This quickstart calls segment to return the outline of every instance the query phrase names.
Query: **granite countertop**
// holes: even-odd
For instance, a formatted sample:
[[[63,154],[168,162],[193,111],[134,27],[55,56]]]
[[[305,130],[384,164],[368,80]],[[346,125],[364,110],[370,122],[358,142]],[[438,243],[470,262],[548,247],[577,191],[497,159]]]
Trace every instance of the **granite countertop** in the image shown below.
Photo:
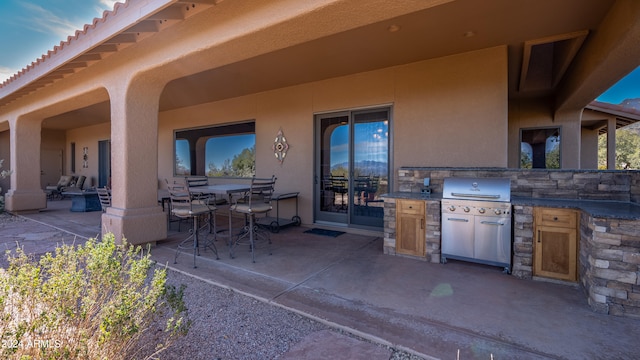
[[[600,218],[612,218],[624,220],[640,220],[640,205],[635,203],[618,201],[592,200],[560,199],[526,198],[515,197],[511,199],[513,205],[537,206],[560,208],[569,208],[581,210],[593,217]]]
[[[559,208],[567,208],[581,210],[593,217],[600,218],[611,218],[625,220],[640,220],[640,204],[629,202],[616,201],[596,200],[560,199],[531,198],[523,197],[512,197],[511,201],[512,205],[529,206],[535,206]],[[382,195],[383,198],[391,198],[429,201],[430,200],[438,201],[442,200],[442,194],[425,194],[414,192],[394,192]]]

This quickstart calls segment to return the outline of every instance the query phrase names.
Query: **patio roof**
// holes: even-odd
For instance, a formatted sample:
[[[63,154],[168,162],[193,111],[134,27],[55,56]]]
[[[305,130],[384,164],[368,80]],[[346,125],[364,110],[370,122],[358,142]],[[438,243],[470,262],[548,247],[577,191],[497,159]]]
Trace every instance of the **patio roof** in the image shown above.
[[[148,6],[148,2],[127,0],[123,3],[116,2],[112,11],[104,11],[102,18],[95,18],[91,24],[85,24],[82,30],[77,30],[74,35],[68,37],[66,41],[62,41],[57,45],[7,80],[0,84],[0,106],[4,105],[64,78],[76,73],[107,57],[132,45],[155,33],[159,32],[202,11],[211,7],[223,0],[208,0],[186,1],[166,0],[156,2],[155,6]],[[137,19],[133,20],[129,14],[139,14]],[[6,95],[2,88],[6,88]]]
[[[581,63],[591,67],[589,44],[603,24],[619,23],[626,19],[616,19],[624,10],[617,9],[613,20],[606,21],[616,1],[612,0],[588,1],[579,0],[555,1],[522,1],[515,5],[509,0],[474,1],[464,0],[431,0],[422,2],[391,5],[387,2],[338,1],[312,5],[289,18],[271,20],[256,39],[263,39],[268,46],[258,49],[241,61],[234,60],[224,66],[191,70],[185,65],[195,58],[187,54],[166,67],[181,67],[180,77],[169,81],[161,98],[160,110],[168,110],[313,81],[504,45],[508,48],[509,98],[556,97],[558,107],[578,104],[582,107],[600,91],[605,90],[638,64],[633,54],[620,55],[618,47],[636,38],[632,35],[610,34],[609,38],[628,37],[608,45],[610,57],[596,71],[582,72]],[[141,1],[127,0],[97,19],[38,59],[0,86],[0,107],[70,76],[198,14],[211,22],[217,20],[216,15],[239,5],[217,0],[180,1],[176,0]],[[198,88],[197,92],[185,93],[185,83],[190,88]],[[395,16],[386,15],[382,9],[388,8]],[[573,67],[578,69],[578,75],[571,75]],[[580,76],[584,81],[575,81],[574,76]],[[284,0],[280,6],[292,6]],[[611,62],[616,62],[615,73],[612,69]]]
[[[602,102],[594,101],[585,107],[588,109],[600,112],[607,114],[614,115],[616,120],[616,130],[632,124],[634,124],[640,120],[640,111],[629,107]],[[589,127],[594,129],[599,128],[598,131],[599,135],[606,134],[608,129],[606,125],[606,121],[595,121],[588,124]]]

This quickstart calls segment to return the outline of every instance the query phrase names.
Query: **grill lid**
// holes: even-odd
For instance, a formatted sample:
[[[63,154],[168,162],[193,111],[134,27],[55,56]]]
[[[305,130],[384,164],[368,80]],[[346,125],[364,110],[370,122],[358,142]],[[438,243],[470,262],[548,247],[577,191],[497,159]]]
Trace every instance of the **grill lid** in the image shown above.
[[[445,178],[443,185],[443,199],[482,200],[489,201],[510,202],[510,178],[466,178],[456,177],[454,178]]]

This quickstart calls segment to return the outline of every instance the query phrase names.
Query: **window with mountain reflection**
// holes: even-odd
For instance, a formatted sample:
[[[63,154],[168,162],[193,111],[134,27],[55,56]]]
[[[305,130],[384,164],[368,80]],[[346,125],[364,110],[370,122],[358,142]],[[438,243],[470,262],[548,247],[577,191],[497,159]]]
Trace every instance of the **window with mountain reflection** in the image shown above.
[[[174,175],[179,176],[186,176],[195,175],[213,177],[238,177],[245,178],[254,176],[255,172],[255,120],[245,122],[197,128],[174,130],[175,157],[174,164]]]

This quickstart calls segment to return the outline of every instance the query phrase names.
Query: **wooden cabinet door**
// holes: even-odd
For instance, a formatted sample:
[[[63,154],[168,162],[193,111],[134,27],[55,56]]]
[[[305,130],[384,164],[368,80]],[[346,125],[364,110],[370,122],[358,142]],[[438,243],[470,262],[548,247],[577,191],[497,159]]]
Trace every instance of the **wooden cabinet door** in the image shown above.
[[[424,257],[425,253],[426,232],[425,231],[425,203],[422,201],[397,200],[396,219],[396,253]]]
[[[577,281],[577,228],[537,225],[536,229],[534,249],[534,262],[533,275],[569,281]]]

